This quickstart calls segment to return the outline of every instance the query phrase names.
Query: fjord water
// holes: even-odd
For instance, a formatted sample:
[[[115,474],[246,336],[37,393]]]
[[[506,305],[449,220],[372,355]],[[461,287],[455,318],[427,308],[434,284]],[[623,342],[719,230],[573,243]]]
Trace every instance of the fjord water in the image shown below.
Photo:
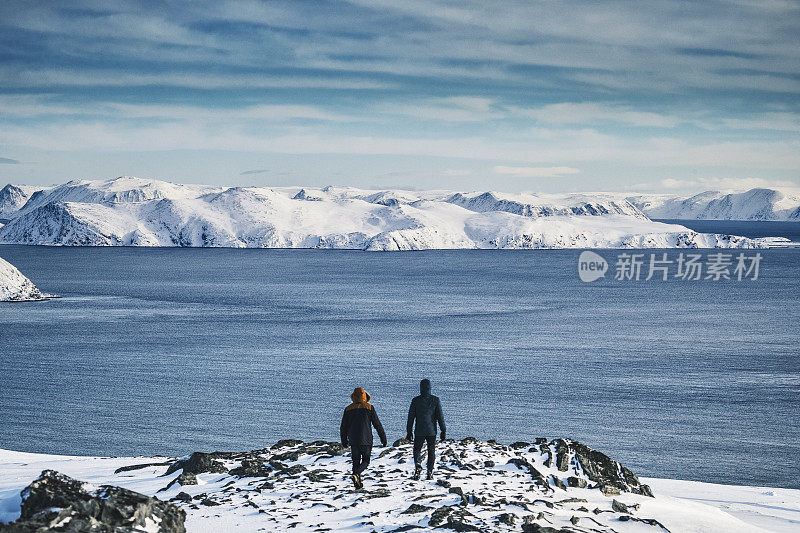
[[[758,281],[579,281],[576,262],[580,251],[439,251],[388,253],[333,251],[145,248],[65,248],[0,246],[0,253],[45,290],[64,298],[40,303],[0,305],[0,448],[82,455],[185,454],[194,450],[239,450],[263,447],[280,438],[337,440],[340,416],[354,385],[368,389],[391,440],[404,436],[407,407],[422,377],[430,378],[443,403],[449,437],[473,436],[509,442],[543,436],[568,436],[608,453],[642,475],[800,488],[797,475],[800,452],[800,332],[800,249],[765,250]],[[612,265],[619,251],[600,250]]]
[[[657,219],[656,221],[672,224],[679,224],[698,232],[720,233],[743,236],[751,238],[768,237],[782,237],[794,242],[800,242],[800,224],[796,221],[759,221],[719,220],[696,220],[674,219]]]

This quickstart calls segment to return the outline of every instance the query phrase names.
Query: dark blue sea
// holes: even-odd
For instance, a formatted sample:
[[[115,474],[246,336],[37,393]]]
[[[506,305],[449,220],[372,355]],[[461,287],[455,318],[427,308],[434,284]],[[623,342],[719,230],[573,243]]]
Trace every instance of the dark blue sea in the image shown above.
[[[43,290],[64,298],[38,303],[0,304],[0,448],[37,452],[108,455],[183,454],[194,451],[258,449],[280,438],[337,439],[341,413],[354,386],[365,386],[392,440],[404,436],[407,408],[421,378],[429,377],[443,404],[450,438],[475,437],[511,442],[542,436],[571,437],[612,455],[641,475],[800,488],[800,249],[764,250],[758,279],[615,281],[611,275],[590,284],[578,280],[576,251],[442,251],[379,253],[343,251],[147,248],[79,248],[0,246],[0,255],[17,266]],[[599,252],[612,264],[619,251],[606,250]]]

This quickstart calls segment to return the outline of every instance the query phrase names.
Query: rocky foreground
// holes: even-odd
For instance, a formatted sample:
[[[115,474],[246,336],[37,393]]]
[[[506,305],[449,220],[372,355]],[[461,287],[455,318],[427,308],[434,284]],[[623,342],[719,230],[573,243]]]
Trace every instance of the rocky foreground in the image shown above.
[[[603,532],[763,531],[715,508],[656,494],[631,471],[605,455],[575,441],[538,439],[535,443],[518,442],[510,445],[466,439],[441,443],[435,481],[411,481],[410,444],[403,439],[386,448],[376,448],[362,490],[355,491],[347,479],[349,463],[347,451],[337,443],[284,440],[268,448],[240,453],[195,453],[180,459],[63,458],[11,452],[0,453],[0,519],[12,522],[0,526],[2,533],[57,531],[172,532],[195,531],[367,531],[394,532],[439,529],[459,531],[514,531],[550,533]],[[60,466],[66,473],[48,469],[36,472],[38,466]],[[93,484],[84,483],[68,475],[90,477]]]

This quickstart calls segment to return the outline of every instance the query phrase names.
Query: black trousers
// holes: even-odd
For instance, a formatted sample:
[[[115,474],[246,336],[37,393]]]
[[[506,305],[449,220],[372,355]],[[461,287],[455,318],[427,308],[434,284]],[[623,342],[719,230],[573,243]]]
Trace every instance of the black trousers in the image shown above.
[[[372,446],[368,445],[351,445],[352,469],[353,474],[359,475],[366,469],[370,462]]]
[[[433,471],[435,462],[435,456],[436,436],[414,436],[413,455],[416,468],[421,468],[421,455],[423,443],[427,443],[427,471]]]

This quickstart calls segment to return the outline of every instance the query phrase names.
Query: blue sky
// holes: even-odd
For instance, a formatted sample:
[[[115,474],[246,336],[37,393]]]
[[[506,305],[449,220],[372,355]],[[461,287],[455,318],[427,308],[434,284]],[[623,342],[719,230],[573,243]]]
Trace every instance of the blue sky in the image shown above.
[[[561,191],[588,190],[696,191],[708,189],[800,184],[800,2],[779,0],[679,1],[423,1],[419,0],[140,2],[122,0],[41,2],[4,1],[0,6],[0,181],[45,185],[70,179],[133,175],[184,182],[253,185],[348,185],[379,188],[386,187]]]

